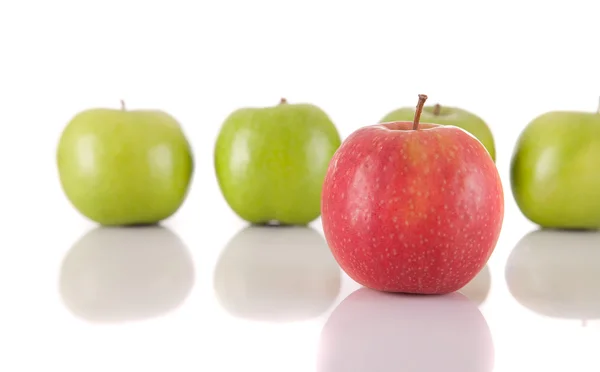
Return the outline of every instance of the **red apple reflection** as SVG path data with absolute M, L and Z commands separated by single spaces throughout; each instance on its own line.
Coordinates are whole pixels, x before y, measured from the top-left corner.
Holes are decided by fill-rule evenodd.
M 478 309 L 477 304 L 457 292 L 441 296 L 426 296 L 385 293 L 362 288 L 349 295 L 334 311 L 323 328 L 318 360 L 317 372 L 385 372 L 400 371 L 423 372 L 454 371 L 459 372 L 487 372 L 493 370 L 494 351 L 492 337 L 485 319 Z

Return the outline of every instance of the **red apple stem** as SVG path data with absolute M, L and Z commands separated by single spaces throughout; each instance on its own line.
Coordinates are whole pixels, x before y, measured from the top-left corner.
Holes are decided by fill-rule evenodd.
M 126 106 L 124 100 L 121 99 L 120 102 L 121 106 L 121 110 L 125 111 L 126 110 Z
M 438 116 L 441 112 L 441 106 L 440 104 L 436 104 L 433 109 L 433 115 Z
M 420 94 L 418 95 L 419 99 L 418 104 L 417 103 L 413 124 L 413 130 L 418 130 L 419 123 L 421 114 L 426 100 L 427 100 L 428 96 L 424 94 Z
M 279 105 L 280 104 L 286 104 L 288 103 L 286 98 L 281 98 L 280 101 Z

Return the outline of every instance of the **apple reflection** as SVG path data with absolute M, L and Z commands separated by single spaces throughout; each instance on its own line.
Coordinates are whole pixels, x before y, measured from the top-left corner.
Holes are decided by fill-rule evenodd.
M 387 372 L 404 371 L 423 372 L 440 371 L 485 372 L 492 371 L 494 363 L 494 351 L 492 337 L 486 321 L 478 308 L 477 304 L 458 292 L 440 296 L 428 296 L 393 294 L 374 291 L 366 288 L 361 288 L 349 295 L 332 313 L 322 331 L 318 359 L 318 372 Z
M 583 325 L 589 319 L 600 319 L 600 233 L 591 231 L 536 230 L 525 235 L 519 242 L 511 253 L 506 264 L 505 275 L 508 288 L 514 298 L 522 305 L 539 314 L 551 317 L 582 320 Z
M 146 319 L 164 314 L 178 307 L 187 297 L 193 285 L 195 276 L 193 263 L 190 254 L 181 240 L 169 229 L 159 226 L 131 228 L 117 228 L 99 227 L 84 235 L 70 250 L 63 261 L 59 282 L 61 296 L 68 309 L 77 316 L 91 322 L 119 322 Z
M 491 287 L 491 274 L 487 263 L 482 270 L 466 285 L 458 291 L 479 305 L 483 304 L 487 298 Z
M 309 227 L 281 227 L 249 226 L 237 233 L 227 245 L 220 257 L 215 270 L 214 285 L 217 297 L 222 307 L 235 316 L 253 320 L 277 322 L 299 321 L 319 316 L 331 307 L 336 299 L 341 287 L 341 272 L 321 234 Z

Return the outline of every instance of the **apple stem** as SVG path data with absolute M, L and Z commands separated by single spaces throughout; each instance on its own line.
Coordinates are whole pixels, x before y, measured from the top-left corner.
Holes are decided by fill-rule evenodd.
M 433 109 L 433 115 L 438 116 L 441 112 L 441 106 L 440 104 L 436 104 Z
M 124 100 L 120 100 L 121 108 L 121 110 L 125 111 L 126 110 L 126 106 Z
M 286 98 L 281 98 L 279 104 L 286 104 L 288 103 Z
M 418 130 L 419 122 L 423 107 L 428 97 L 424 94 L 420 94 L 418 95 L 419 99 L 418 104 L 417 103 L 413 124 L 413 130 Z

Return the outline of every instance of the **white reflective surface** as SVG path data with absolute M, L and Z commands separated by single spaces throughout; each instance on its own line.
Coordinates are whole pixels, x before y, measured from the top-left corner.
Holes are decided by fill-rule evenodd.
M 339 269 L 328 250 L 318 220 L 308 228 L 248 227 L 225 209 L 219 223 L 194 225 L 194 212 L 189 207 L 160 227 L 126 228 L 100 228 L 82 219 L 65 205 L 62 217 L 30 228 L 17 228 L 6 236 L 21 236 L 20 240 L 2 240 L 1 287 L 3 292 L 0 343 L 5 356 L 0 361 L 1 370 L 28 371 L 60 367 L 63 371 L 140 370 L 153 371 L 242 370 L 318 372 L 391 371 L 491 371 L 560 370 L 593 371 L 600 366 L 596 351 L 600 336 L 600 233 L 538 231 L 519 215 L 508 199 L 505 226 L 499 244 L 485 269 L 459 293 L 438 297 L 388 295 L 361 288 Z

